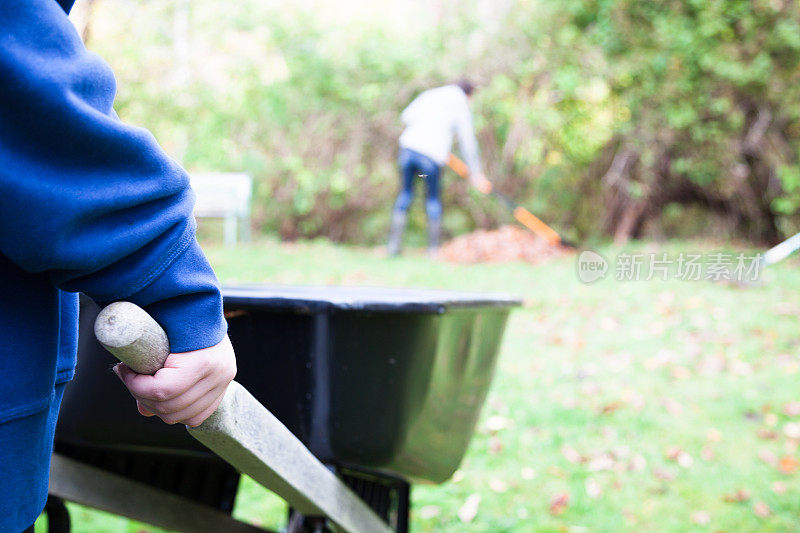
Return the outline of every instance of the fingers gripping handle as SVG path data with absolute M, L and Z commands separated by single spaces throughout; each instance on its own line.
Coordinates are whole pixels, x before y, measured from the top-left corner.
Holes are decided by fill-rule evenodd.
M 96 338 L 105 348 L 135 372 L 142 374 L 152 375 L 162 368 L 170 352 L 169 342 L 166 334 L 159 324 L 144 310 L 133 303 L 121 301 L 111 304 L 102 310 L 95 320 L 94 329 Z

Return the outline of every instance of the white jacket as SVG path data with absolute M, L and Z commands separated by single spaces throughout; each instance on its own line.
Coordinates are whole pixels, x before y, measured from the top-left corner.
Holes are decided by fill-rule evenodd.
M 446 163 L 452 146 L 453 136 L 457 135 L 463 158 L 473 174 L 481 173 L 481 168 L 478 147 L 473 128 L 471 115 L 466 94 L 456 85 L 449 85 L 424 91 L 401 113 L 401 119 L 406 126 L 399 140 L 400 148 L 408 148 L 429 157 L 442 166 Z

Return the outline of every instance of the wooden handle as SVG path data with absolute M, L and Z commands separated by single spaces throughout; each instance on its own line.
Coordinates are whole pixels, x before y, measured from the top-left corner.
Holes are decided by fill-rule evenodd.
M 304 444 L 258 401 L 236 382 L 231 381 L 216 411 L 197 427 L 187 427 L 190 434 L 234 467 L 285 499 L 291 507 L 306 515 L 326 516 L 345 533 L 358 533 L 362 532 L 391 533 L 387 525 L 357 496 L 307 449 Z M 103 309 L 95 321 L 95 336 L 102 345 L 137 373 L 153 374 L 162 367 L 170 352 L 168 340 L 164 331 L 143 309 L 129 302 L 116 302 Z
M 238 470 L 248 475 L 286 500 L 291 507 L 306 515 L 325 515 L 345 533 L 358 533 L 362 532 L 391 533 L 387 525 L 357 496 L 307 449 L 304 444 L 258 401 L 239 384 L 232 380 L 216 411 L 197 427 L 187 427 L 190 434 Z M 164 331 L 143 309 L 129 302 L 116 302 L 103 309 L 95 321 L 95 334 L 99 342 L 114 355 L 138 373 L 153 374 L 162 367 L 170 352 L 168 340 Z
M 159 324 L 144 310 L 133 303 L 121 301 L 111 304 L 102 310 L 95 320 L 94 329 L 96 338 L 107 350 L 137 373 L 152 375 L 162 368 L 170 352 L 169 342 L 166 334 Z

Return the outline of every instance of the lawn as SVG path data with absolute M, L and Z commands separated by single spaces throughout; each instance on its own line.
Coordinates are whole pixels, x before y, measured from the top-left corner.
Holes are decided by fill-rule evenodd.
M 233 249 L 208 246 L 208 255 L 224 282 L 251 282 L 407 286 L 509 292 L 525 297 L 525 306 L 511 314 L 494 383 L 465 460 L 452 480 L 442 485 L 413 487 L 413 531 L 535 532 L 540 531 L 793 531 L 800 528 L 800 418 L 799 355 L 800 272 L 792 259 L 767 271 L 761 284 L 739 287 L 705 281 L 603 281 L 587 286 L 578 280 L 574 255 L 543 264 L 451 265 L 416 254 L 388 260 L 377 250 L 335 246 L 325 242 L 287 244 L 266 241 Z M 234 515 L 277 528 L 283 522 L 283 505 L 246 479 Z M 157 531 L 146 526 L 71 505 L 76 531 Z M 638 244 L 636 250 L 677 252 L 717 249 L 709 243 Z M 620 251 L 606 247 L 600 251 L 609 259 Z

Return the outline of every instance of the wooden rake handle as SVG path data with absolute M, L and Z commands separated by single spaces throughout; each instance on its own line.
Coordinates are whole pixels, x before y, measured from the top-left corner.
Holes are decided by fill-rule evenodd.
M 170 352 L 169 340 L 164 330 L 148 313 L 138 306 L 130 302 L 120 301 L 111 304 L 102 310 L 97 317 L 94 326 L 94 333 L 101 345 L 135 372 L 142 374 L 153 375 L 163 367 Z
M 326 516 L 343 531 L 349 533 L 391 533 L 388 525 L 325 466 L 271 413 L 236 381 L 231 381 L 217 410 L 198 427 L 187 427 L 190 434 L 234 467 L 284 499 L 293 508 L 306 516 Z M 95 334 L 99 342 L 109 351 L 136 372 L 153 375 L 162 367 L 170 352 L 167 334 L 146 311 L 129 302 L 115 302 L 102 310 L 95 322 Z

